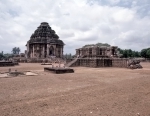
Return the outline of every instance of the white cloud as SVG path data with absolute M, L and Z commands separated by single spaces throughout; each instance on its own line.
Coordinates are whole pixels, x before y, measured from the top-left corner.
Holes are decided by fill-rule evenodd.
M 64 0 L 42 0 L 44 1 L 38 0 L 28 0 L 24 1 L 16 0 L 2 0 L 0 3 L 0 23 L 0 50 L 6 52 L 11 51 L 11 47 L 12 48 L 16 46 L 21 48 L 22 52 L 24 52 L 26 43 L 30 38 L 31 34 L 34 32 L 41 22 L 48 22 L 50 26 L 54 29 L 59 36 L 64 42 L 66 44 L 64 52 L 69 54 L 69 52 L 74 53 L 76 48 L 81 47 L 86 44 L 101 42 L 106 42 L 113 45 L 117 45 L 121 48 L 130 48 L 135 50 L 139 50 L 150 45 L 150 41 L 149 37 L 150 37 L 149 31 L 150 23 L 150 17 L 148 12 L 141 15 L 142 12 L 139 12 L 139 9 L 147 9 L 148 7 L 147 1 L 145 0 L 143 4 L 140 1 L 134 1 L 132 2 L 128 0 L 123 0 L 123 3 L 121 4 L 122 1 L 118 0 L 107 0 L 107 3 L 103 4 L 98 4 L 95 0 L 91 1 L 92 5 L 85 0 L 79 1 L 81 0 L 70 0 L 72 1 Z M 133 7 L 125 7 L 124 4 L 127 4 Z M 139 7 L 139 2 L 142 4 Z
M 123 23 L 127 22 L 132 21 L 135 15 L 135 12 L 129 9 L 126 8 L 122 9 L 124 8 L 120 9 L 120 10 L 115 12 L 114 14 L 113 12 L 113 18 L 118 24 L 119 22 Z

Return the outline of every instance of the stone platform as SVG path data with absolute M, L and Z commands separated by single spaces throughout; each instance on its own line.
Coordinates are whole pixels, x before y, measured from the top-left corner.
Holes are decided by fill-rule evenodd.
M 0 67 L 11 66 L 20 65 L 18 63 L 6 61 L 0 61 Z
M 51 72 L 58 74 L 67 73 L 74 73 L 74 70 L 70 68 L 64 68 L 56 67 L 52 68 L 50 67 L 46 67 L 45 66 L 44 71 Z
M 43 63 L 40 65 L 53 65 L 50 63 Z

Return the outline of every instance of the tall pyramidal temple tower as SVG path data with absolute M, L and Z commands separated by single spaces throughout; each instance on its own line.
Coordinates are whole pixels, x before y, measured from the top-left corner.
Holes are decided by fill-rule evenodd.
M 57 56 L 55 57 L 61 58 L 63 55 L 63 49 L 64 45 L 63 41 L 59 39 L 59 37 L 55 32 L 55 31 L 51 29 L 51 28 L 47 22 L 42 22 L 41 24 L 34 32 L 31 36 L 29 42 L 28 40 L 26 47 L 27 45 L 27 57 L 30 58 L 48 58 L 52 56 Z

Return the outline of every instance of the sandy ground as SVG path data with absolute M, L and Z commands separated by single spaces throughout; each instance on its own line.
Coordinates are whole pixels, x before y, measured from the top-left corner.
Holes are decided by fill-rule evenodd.
M 18 66 L 11 67 L 12 70 L 23 71 L 31 71 L 39 75 L 36 76 L 23 76 L 8 78 L 0 78 L 0 116 L 150 116 L 150 63 L 141 63 L 144 68 L 142 69 L 134 70 L 122 68 L 92 68 L 78 67 L 74 68 L 75 73 L 65 74 L 54 74 L 43 71 L 44 65 L 36 64 L 23 64 L 23 63 Z M 8 71 L 9 67 L 0 67 L 0 72 Z

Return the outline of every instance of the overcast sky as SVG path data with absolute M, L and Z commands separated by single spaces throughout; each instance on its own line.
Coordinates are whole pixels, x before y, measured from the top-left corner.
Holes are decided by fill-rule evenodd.
M 0 51 L 4 51 L 4 53 L 11 52 L 13 47 L 20 47 L 22 53 L 26 48 L 26 43 L 30 38 L 31 34 L 37 29 L 41 22 L 48 22 L 50 26 L 53 28 L 60 38 L 66 44 L 64 48 L 64 53 L 70 53 L 74 54 L 76 48 L 79 48 L 86 44 L 94 44 L 99 42 L 102 43 L 108 43 L 111 45 L 115 45 L 123 49 L 141 50 L 142 49 L 150 46 L 150 0 L 0 0 Z

